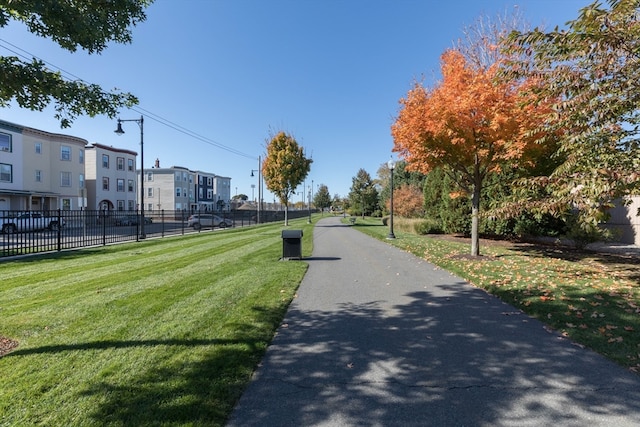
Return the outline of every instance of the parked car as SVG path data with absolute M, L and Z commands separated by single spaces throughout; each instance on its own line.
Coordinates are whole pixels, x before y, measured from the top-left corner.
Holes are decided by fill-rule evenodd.
M 233 227 L 233 223 L 230 219 L 223 218 L 213 214 L 192 214 L 188 219 L 187 227 L 192 227 L 196 230 L 199 230 L 203 227 L 211 227 L 213 228 L 218 227 L 222 228 L 229 227 Z
M 39 212 L 23 212 L 11 217 L 0 218 L 0 228 L 3 233 L 10 234 L 27 231 L 42 230 L 47 229 L 52 230 L 56 230 L 65 225 L 65 221 L 62 217 L 60 220 L 56 217 L 48 217 Z
M 121 216 L 116 218 L 115 221 L 115 225 L 120 225 L 124 226 L 129 225 L 138 225 L 139 223 L 139 215 L 124 215 L 126 216 Z M 152 224 L 152 218 L 150 217 L 145 216 L 144 221 L 145 224 Z

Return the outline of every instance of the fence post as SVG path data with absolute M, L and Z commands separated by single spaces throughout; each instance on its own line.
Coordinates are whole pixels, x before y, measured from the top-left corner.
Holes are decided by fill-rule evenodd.
M 103 242 L 103 246 L 107 245 L 106 244 L 106 212 L 104 209 L 100 212 L 102 212 L 101 219 L 102 217 L 102 229 L 103 233 L 102 234 Z
M 60 252 L 62 247 L 61 242 L 62 218 L 61 220 L 61 209 L 57 209 L 57 219 L 58 223 L 57 232 L 57 251 Z

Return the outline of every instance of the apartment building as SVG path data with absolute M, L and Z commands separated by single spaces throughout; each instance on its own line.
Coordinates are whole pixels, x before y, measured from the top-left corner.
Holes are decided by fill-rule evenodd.
M 87 209 L 127 211 L 137 210 L 139 205 L 136 160 L 137 152 L 96 143 L 86 145 L 86 185 Z
M 205 211 L 219 210 L 227 208 L 230 198 L 231 178 L 219 176 L 215 174 L 201 171 L 194 171 L 181 166 L 173 166 L 166 168 L 161 168 L 159 159 L 155 160 L 154 168 L 145 170 L 145 211 L 162 210 Z
M 88 142 L 81 138 L 62 134 L 52 133 L 0 120 L 0 210 L 32 210 L 77 209 L 83 206 L 85 186 L 85 146 Z
M 195 194 L 195 173 L 184 167 L 178 166 L 172 166 L 168 168 L 161 168 L 159 160 L 157 159 L 152 169 L 145 169 L 144 184 L 145 188 L 144 195 L 145 211 L 162 210 L 193 210 L 197 204 Z
M 197 178 L 196 191 L 197 199 L 195 209 L 201 211 L 219 211 L 228 208 L 231 197 L 230 191 L 231 185 L 231 178 L 219 176 L 215 174 L 199 171 L 195 172 Z

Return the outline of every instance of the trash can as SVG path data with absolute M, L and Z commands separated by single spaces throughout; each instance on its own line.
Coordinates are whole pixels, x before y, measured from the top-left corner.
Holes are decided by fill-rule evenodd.
M 283 259 L 295 259 L 293 258 L 302 259 L 302 252 L 301 239 L 303 235 L 303 230 L 282 230 L 283 248 Z

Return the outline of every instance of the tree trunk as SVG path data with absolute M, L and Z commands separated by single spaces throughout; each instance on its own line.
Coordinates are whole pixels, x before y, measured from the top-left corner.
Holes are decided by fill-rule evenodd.
M 480 205 L 481 183 L 476 182 L 473 189 L 472 202 L 472 217 L 471 240 L 471 256 L 480 256 L 479 243 L 479 215 Z
M 285 218 L 284 225 L 287 226 L 289 225 L 288 220 L 288 203 L 286 203 L 284 204 L 285 208 L 284 217 Z

